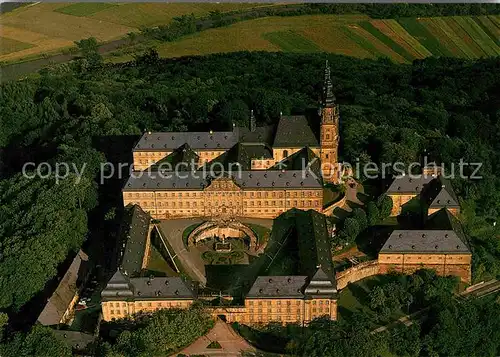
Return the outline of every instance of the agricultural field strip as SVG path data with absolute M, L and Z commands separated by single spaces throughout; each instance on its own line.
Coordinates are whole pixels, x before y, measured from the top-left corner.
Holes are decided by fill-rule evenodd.
M 500 28 L 496 26 L 494 22 L 489 18 L 485 16 L 480 16 L 475 18 L 476 21 L 482 25 L 483 29 L 491 38 L 498 45 L 500 45 Z
M 441 45 L 442 51 L 446 51 L 449 56 L 455 57 L 468 58 L 466 54 L 453 40 L 444 30 L 438 23 L 431 18 L 425 18 L 420 20 L 421 24 L 425 24 L 425 28 L 427 28 L 432 36 L 436 38 L 440 45 Z
M 432 53 L 426 48 L 416 39 L 412 36 L 395 20 L 383 20 L 395 34 L 401 38 L 410 46 L 416 51 L 418 52 L 420 56 L 425 57 L 432 56 Z
M 474 22 L 471 18 L 467 17 L 454 17 L 453 19 L 467 32 L 476 43 L 487 55 L 491 56 L 495 56 L 500 54 L 500 49 L 480 27 L 479 25 Z
M 400 55 L 405 58 L 406 62 L 411 62 L 416 58 L 404 48 L 397 43 L 391 38 L 376 27 L 369 21 L 365 21 L 367 22 L 360 23 L 360 26 L 377 38 L 383 43 L 388 46 L 394 51 Z
M 320 50 L 317 44 L 307 38 L 296 32 L 291 30 L 286 31 L 282 31 L 268 32 L 263 34 L 262 37 L 275 45 L 279 47 L 284 51 L 307 52 L 315 52 Z
M 325 51 L 363 58 L 372 58 L 374 57 L 372 53 L 364 48 L 358 43 L 353 41 L 344 30 L 344 26 L 331 25 L 329 26 L 323 26 L 311 27 L 303 29 L 302 32 L 305 36 L 320 46 Z
M 347 30 L 361 38 L 362 38 L 376 50 L 375 54 L 381 54 L 390 58 L 394 60 L 399 63 L 404 63 L 405 59 L 400 55 L 394 51 L 388 46 L 382 42 L 380 40 L 360 26 L 354 25 L 347 27 Z
M 404 39 L 393 30 L 392 29 L 385 20 L 371 20 L 371 24 L 394 42 L 404 49 L 406 52 L 410 54 L 412 58 L 424 58 L 419 54 L 420 53 L 405 41 L 407 40 Z
M 448 24 L 443 18 L 432 18 L 431 20 L 450 38 L 457 47 L 462 50 L 467 58 L 472 59 L 478 57 L 474 53 L 462 40 Z
M 434 55 L 444 56 L 452 54 L 447 51 L 446 47 L 440 45 L 439 41 L 432 34 L 429 29 L 422 24 L 419 19 L 413 18 L 402 18 L 398 20 L 399 24 L 413 37 L 416 39 Z
M 7 54 L 19 51 L 33 47 L 35 45 L 25 42 L 24 42 L 9 38 L 0 36 L 0 55 Z
M 482 57 L 487 55 L 482 49 L 469 34 L 468 32 L 463 29 L 461 25 L 457 22 L 455 18 L 447 18 L 446 21 L 449 25 L 454 31 L 461 40 L 471 49 L 474 54 L 474 58 Z

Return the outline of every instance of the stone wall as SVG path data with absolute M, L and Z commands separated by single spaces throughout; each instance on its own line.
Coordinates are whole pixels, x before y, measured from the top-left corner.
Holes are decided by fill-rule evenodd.
M 342 207 L 345 205 L 347 198 L 348 197 L 344 194 L 342 195 L 344 195 L 340 200 L 335 202 L 328 206 L 323 209 L 322 213 L 329 216 L 333 215 L 333 211 L 338 207 Z
M 379 269 L 379 265 L 377 260 L 374 260 L 362 263 L 361 263 L 345 270 L 340 272 L 336 273 L 337 286 L 337 290 L 343 289 L 349 284 L 363 279 L 370 276 L 376 275 L 380 273 Z

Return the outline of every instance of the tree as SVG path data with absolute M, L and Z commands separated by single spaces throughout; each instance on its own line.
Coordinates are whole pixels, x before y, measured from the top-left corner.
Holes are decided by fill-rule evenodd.
M 141 327 L 132 331 L 125 330 L 119 336 L 116 343 L 111 350 L 107 352 L 107 356 L 119 354 L 130 357 L 135 356 L 159 356 L 168 355 L 182 347 L 189 345 L 193 341 L 207 332 L 213 325 L 213 321 L 209 313 L 200 306 L 196 304 L 187 309 L 166 309 L 157 311 L 145 319 Z
M 56 337 L 50 328 L 39 325 L 35 325 L 30 332 L 26 336 L 22 333 L 17 333 L 11 341 L 0 345 L 0 355 L 8 357 L 29 357 L 33 356 L 42 357 L 54 357 L 52 356 L 68 357 L 72 357 L 72 351 L 70 346 Z
M 97 40 L 93 37 L 88 38 L 79 41 L 75 41 L 75 43 L 82 54 L 83 57 L 86 62 L 87 66 L 91 69 L 101 66 L 102 62 L 102 56 L 98 53 L 99 46 Z
M 384 194 L 377 199 L 377 206 L 379 210 L 380 214 L 380 219 L 384 219 L 390 216 L 392 210 L 393 204 L 392 199 L 388 196 Z
M 352 212 L 353 214 L 353 218 L 355 218 L 358 223 L 360 231 L 361 231 L 365 230 L 368 226 L 368 220 L 367 215 L 363 209 L 359 208 L 354 208 Z
M 375 202 L 371 201 L 366 204 L 366 209 L 368 225 L 372 226 L 378 223 L 380 218 L 379 215 L 379 210 Z
M 3 339 L 3 336 L 6 328 L 8 324 L 8 316 L 6 313 L 0 312 L 0 343 Z
M 344 223 L 343 230 L 352 241 L 355 239 L 360 232 L 360 226 L 358 222 L 355 218 L 351 217 L 349 217 L 345 219 Z

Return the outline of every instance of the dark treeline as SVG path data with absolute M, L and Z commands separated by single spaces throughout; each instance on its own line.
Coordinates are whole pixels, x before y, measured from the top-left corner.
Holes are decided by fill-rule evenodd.
M 482 162 L 481 180 L 454 179 L 453 183 L 465 210 L 462 219 L 473 248 L 474 280 L 481 280 L 500 275 L 500 248 L 496 223 L 500 210 L 500 181 L 496 174 L 500 164 L 500 57 L 473 61 L 445 58 L 416 61 L 411 65 L 397 65 L 387 60 L 364 60 L 324 54 L 305 55 L 268 53 L 240 53 L 162 60 L 153 50 L 128 64 L 104 65 L 93 49 L 95 44 L 89 41 L 80 44 L 85 56 L 76 62 L 42 71 L 40 78 L 2 84 L 0 91 L 0 141 L 2 178 L 0 185 L 0 308 L 11 315 L 33 298 L 56 273 L 57 266 L 89 239 L 113 243 L 113 229 L 120 212 L 120 181 L 99 186 L 95 182 L 100 163 L 106 160 L 128 161 L 134 139 L 144 131 L 229 129 L 233 124 L 246 125 L 251 108 L 260 124 L 275 123 L 281 114 L 315 114 L 321 92 L 325 58 L 330 60 L 335 93 L 341 110 L 341 159 L 351 162 L 409 162 L 421 160 L 424 152 L 443 163 Z M 47 162 L 54 168 L 57 162 L 65 162 L 79 169 L 86 165 L 82 176 L 76 170 L 61 183 L 45 168 L 48 178 L 28 179 L 20 173 L 26 161 Z

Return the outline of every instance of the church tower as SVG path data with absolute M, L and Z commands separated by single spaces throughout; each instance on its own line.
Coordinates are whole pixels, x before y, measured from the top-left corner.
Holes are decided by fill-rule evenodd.
M 333 88 L 330 76 L 330 68 L 327 60 L 326 62 L 325 75 L 324 79 L 323 94 L 321 110 L 320 146 L 320 156 L 324 181 L 325 182 L 338 183 L 339 179 L 338 153 L 339 137 L 339 111 L 338 106 L 335 102 L 336 99 L 333 93 Z

